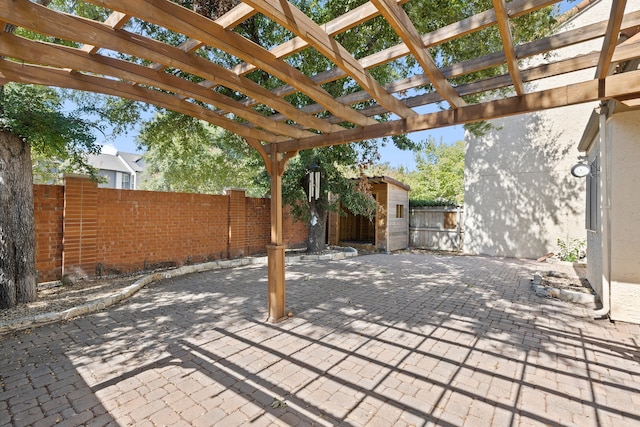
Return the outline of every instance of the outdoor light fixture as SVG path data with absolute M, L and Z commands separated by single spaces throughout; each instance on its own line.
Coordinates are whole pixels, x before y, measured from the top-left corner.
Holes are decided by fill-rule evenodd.
M 575 177 L 581 178 L 586 176 L 590 174 L 591 173 L 591 169 L 590 165 L 586 163 L 581 162 L 576 164 L 571 168 L 571 174 Z

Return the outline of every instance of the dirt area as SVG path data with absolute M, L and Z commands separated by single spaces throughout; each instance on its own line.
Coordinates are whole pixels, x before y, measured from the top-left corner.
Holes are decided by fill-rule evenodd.
M 550 287 L 576 292 L 595 295 L 595 293 L 586 278 L 581 278 L 573 276 L 570 276 L 564 273 L 552 271 L 547 271 L 542 274 L 541 286 Z
M 7 322 L 26 317 L 52 312 L 57 312 L 87 303 L 110 295 L 131 284 L 143 275 L 121 277 L 95 279 L 87 280 L 79 280 L 74 283 L 63 284 L 59 282 L 53 282 L 38 285 L 38 300 L 27 304 L 23 304 L 11 309 L 0 310 L 0 322 Z

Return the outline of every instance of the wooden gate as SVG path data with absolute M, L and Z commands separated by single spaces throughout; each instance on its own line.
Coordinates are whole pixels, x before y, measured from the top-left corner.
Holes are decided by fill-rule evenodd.
M 410 207 L 410 246 L 416 248 L 452 251 L 462 251 L 463 239 L 463 207 L 456 207 L 431 206 L 427 207 Z

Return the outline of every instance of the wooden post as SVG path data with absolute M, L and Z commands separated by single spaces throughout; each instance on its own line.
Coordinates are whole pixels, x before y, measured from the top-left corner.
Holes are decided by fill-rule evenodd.
M 285 307 L 286 300 L 285 283 L 285 246 L 283 242 L 282 184 L 282 176 L 284 172 L 284 164 L 281 166 L 278 153 L 274 152 L 271 157 L 271 245 L 267 246 L 268 254 L 268 299 L 269 307 L 268 322 L 276 322 L 286 318 Z
M 267 246 L 268 264 L 268 322 L 277 322 L 286 318 L 285 265 L 285 247 L 283 238 L 283 220 L 282 179 L 287 161 L 297 155 L 297 151 L 286 152 L 282 155 L 278 152 L 276 144 L 270 144 L 267 149 L 258 140 L 244 137 L 248 144 L 258 151 L 264 162 L 267 171 L 271 178 L 271 244 Z

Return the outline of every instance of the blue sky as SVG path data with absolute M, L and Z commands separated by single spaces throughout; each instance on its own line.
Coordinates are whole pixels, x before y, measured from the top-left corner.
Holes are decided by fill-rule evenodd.
M 449 144 L 464 139 L 464 130 L 462 126 L 451 126 L 444 128 L 434 129 L 426 131 L 416 132 L 409 135 L 412 140 L 421 141 L 425 140 L 431 137 L 437 142 L 442 141 Z M 415 169 L 414 153 L 408 151 L 404 151 L 397 149 L 391 142 L 385 147 L 381 147 L 380 151 L 382 156 L 381 163 L 388 163 L 393 167 L 405 166 L 410 169 Z M 113 142 L 104 141 L 113 145 L 121 151 L 130 152 L 138 152 L 135 141 L 138 131 L 134 130 L 126 135 L 120 136 Z M 567 10 L 577 4 L 577 0 L 566 0 L 559 4 L 561 13 Z M 430 111 L 417 111 L 420 113 L 425 113 L 437 110 L 433 107 Z

